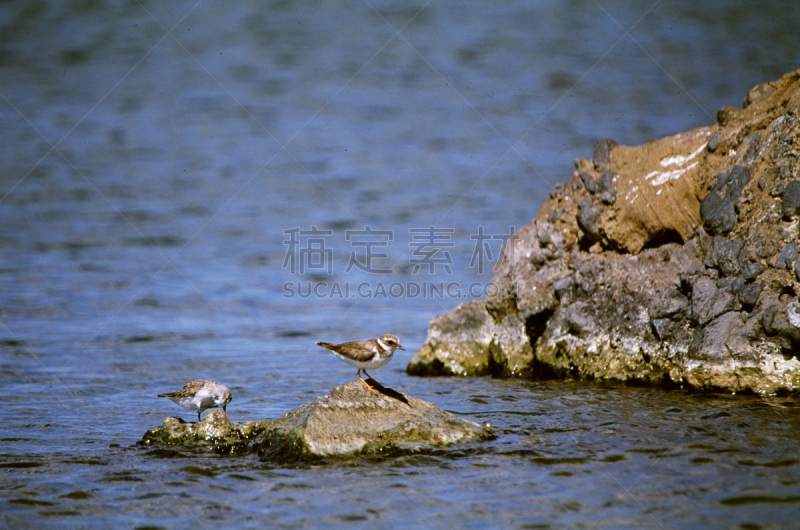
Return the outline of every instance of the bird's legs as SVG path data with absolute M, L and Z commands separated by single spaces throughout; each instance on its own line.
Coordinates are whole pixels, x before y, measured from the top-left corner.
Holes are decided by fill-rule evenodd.
M 363 369 L 359 369 L 357 372 L 357 378 L 366 386 L 370 393 L 377 394 L 377 392 L 365 381 L 361 378 L 360 373 Z M 371 378 L 366 371 L 367 370 L 364 370 L 365 376 L 366 374 L 368 378 Z

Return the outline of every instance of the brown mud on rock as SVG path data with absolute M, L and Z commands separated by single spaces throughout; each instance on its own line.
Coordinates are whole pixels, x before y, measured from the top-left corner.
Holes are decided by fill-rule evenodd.
M 482 375 L 616 380 L 636 384 L 686 387 L 707 391 L 777 393 L 800 389 L 800 244 L 797 225 L 800 214 L 800 74 L 798 70 L 776 81 L 752 88 L 745 98 L 743 109 L 722 108 L 715 124 L 633 147 L 602 139 L 595 147 L 592 159 L 577 159 L 569 183 L 558 184 L 532 221 L 504 243 L 503 252 L 484 303 L 470 302 L 432 320 L 428 340 L 408 365 L 408 373 L 420 375 Z

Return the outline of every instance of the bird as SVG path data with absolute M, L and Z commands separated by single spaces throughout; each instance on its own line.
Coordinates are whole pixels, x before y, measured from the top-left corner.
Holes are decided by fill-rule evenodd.
M 383 366 L 391 360 L 396 349 L 404 349 L 400 344 L 398 337 L 392 334 L 385 334 L 376 339 L 361 340 L 337 344 L 325 342 L 316 342 L 316 344 L 331 351 L 340 359 L 350 365 L 358 368 L 357 377 L 367 388 L 372 394 L 377 394 L 371 385 L 361 378 L 360 373 L 363 369 L 365 375 L 371 379 L 366 370 Z
M 233 397 L 231 392 L 225 385 L 208 380 L 198 379 L 190 382 L 177 391 L 158 395 L 158 397 L 164 397 L 169 399 L 184 408 L 198 411 L 198 423 L 200 420 L 201 414 L 204 410 L 221 406 L 224 411 L 226 411 L 226 407 Z

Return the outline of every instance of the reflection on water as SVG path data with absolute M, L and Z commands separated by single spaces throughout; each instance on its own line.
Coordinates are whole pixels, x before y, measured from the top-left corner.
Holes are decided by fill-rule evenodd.
M 551 1 L 531 5 L 394 2 L 217 4 L 189 2 L 6 2 L 0 9 L 0 380 L 6 395 L 0 449 L 0 520 L 8 526 L 143 526 L 234 525 L 317 526 L 338 524 L 622 527 L 727 525 L 790 526 L 797 504 L 797 400 L 707 396 L 560 382 L 409 378 L 403 370 L 410 356 L 424 341 L 428 319 L 481 292 L 508 232 L 529 222 L 556 182 L 567 180 L 575 156 L 589 157 L 593 143 L 604 136 L 632 144 L 710 123 L 721 105 L 738 105 L 749 88 L 795 68 L 800 13 L 777 2 L 600 3 Z M 341 341 L 396 333 L 409 350 L 377 373 L 382 383 L 498 429 L 498 440 L 454 450 L 292 467 L 272 467 L 253 457 L 182 456 L 172 451 L 149 452 L 133 445 L 145 431 L 176 411 L 154 395 L 198 377 L 220 380 L 237 396 L 227 409 L 234 420 L 273 418 L 353 378 L 349 367 L 314 347 L 315 340 Z M 459 289 L 412 295 L 414 286 L 456 284 Z M 322 291 L 287 296 L 286 285 L 309 285 Z

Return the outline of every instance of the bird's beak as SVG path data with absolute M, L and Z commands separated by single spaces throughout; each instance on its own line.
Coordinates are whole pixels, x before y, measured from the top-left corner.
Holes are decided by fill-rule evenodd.
M 398 343 L 398 348 L 405 351 L 405 348 L 404 348 L 400 345 Z
M 226 411 L 226 405 L 228 404 L 223 404 L 223 411 L 227 412 Z

